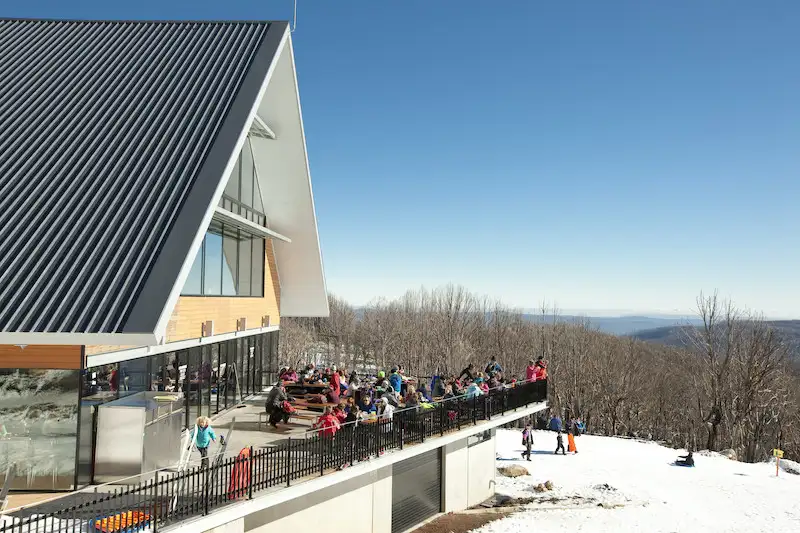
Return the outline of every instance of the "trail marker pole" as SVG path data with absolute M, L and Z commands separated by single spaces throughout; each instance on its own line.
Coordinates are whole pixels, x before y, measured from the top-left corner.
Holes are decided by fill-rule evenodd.
M 776 477 L 780 476 L 779 475 L 779 468 L 780 460 L 784 455 L 784 454 L 783 450 L 777 449 L 773 449 L 773 456 L 775 457 L 776 461 Z

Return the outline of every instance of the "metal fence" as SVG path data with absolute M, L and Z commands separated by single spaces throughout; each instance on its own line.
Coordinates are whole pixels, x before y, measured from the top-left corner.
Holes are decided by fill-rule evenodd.
M 222 458 L 205 469 L 201 464 L 180 472 L 158 473 L 154 479 L 134 485 L 122 486 L 108 493 L 80 493 L 73 505 L 58 508 L 34 506 L 3 517 L 0 533 L 29 533 L 111 531 L 119 532 L 154 531 L 192 517 L 203 516 L 220 507 L 246 499 L 272 488 L 290 486 L 295 482 L 323 475 L 383 454 L 387 451 L 421 443 L 546 399 L 547 381 L 537 381 L 491 391 L 486 395 L 471 398 L 459 397 L 436 403 L 434 407 L 397 410 L 390 419 L 381 418 L 343 425 L 332 437 L 320 429 L 264 449 L 245 448 L 235 457 Z

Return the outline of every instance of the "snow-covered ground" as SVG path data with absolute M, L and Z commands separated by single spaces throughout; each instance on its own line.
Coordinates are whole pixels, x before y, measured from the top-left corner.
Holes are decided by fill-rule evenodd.
M 475 530 L 480 533 L 532 532 L 536 533 L 569 532 L 727 533 L 800 532 L 800 476 L 782 472 L 776 479 L 774 463 L 748 464 L 732 461 L 718 455 L 695 455 L 696 468 L 677 467 L 671 464 L 680 452 L 652 443 L 626 439 L 586 436 L 576 438 L 577 455 L 552 455 L 557 443 L 553 432 L 535 432 L 534 455 L 531 462 L 521 460 L 520 431 L 497 430 L 497 466 L 520 464 L 527 467 L 532 475 L 515 478 L 496 475 L 497 494 L 521 498 L 535 498 L 524 510 Z M 532 486 L 550 480 L 555 484 L 554 491 L 535 493 Z

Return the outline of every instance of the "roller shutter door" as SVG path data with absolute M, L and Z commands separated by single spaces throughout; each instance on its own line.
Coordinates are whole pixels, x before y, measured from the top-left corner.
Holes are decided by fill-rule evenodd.
M 441 449 L 436 449 L 394 464 L 392 482 L 392 533 L 401 533 L 441 511 L 441 494 L 442 478 Z

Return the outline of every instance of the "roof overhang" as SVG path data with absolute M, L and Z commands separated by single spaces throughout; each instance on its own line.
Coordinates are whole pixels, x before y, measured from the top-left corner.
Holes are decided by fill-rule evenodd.
M 255 235 L 265 238 L 275 239 L 289 243 L 291 243 L 291 239 L 279 233 L 255 223 L 239 215 L 221 207 L 217 206 L 214 215 L 214 219 L 218 220 L 223 223 L 228 224 L 247 231 Z
M 251 137 L 251 144 L 270 229 L 291 238 L 291 244 L 278 240 L 273 241 L 280 284 L 280 315 L 288 317 L 325 317 L 329 315 L 328 302 L 303 125 L 291 38 L 290 34 L 279 51 L 272 76 L 257 111 L 258 121 L 262 124 L 268 124 L 275 138 Z
M 92 297 L 98 301 L 115 303 L 110 312 L 89 305 L 79 308 L 77 313 L 102 315 L 103 323 L 99 326 L 80 318 L 46 329 L 8 324 L 0 330 L 0 344 L 68 344 L 151 345 L 163 343 L 168 323 L 242 147 L 254 123 L 263 137 L 255 137 L 256 144 L 273 143 L 272 149 L 256 155 L 262 176 L 274 176 L 274 165 L 282 168 L 281 178 L 261 180 L 261 191 L 270 190 L 264 201 L 268 215 L 272 209 L 279 226 L 268 234 L 275 242 L 290 248 L 278 262 L 287 280 L 289 307 L 304 314 L 327 315 L 327 302 L 308 171 L 288 24 L 284 22 L 262 24 L 254 29 L 247 23 L 211 23 L 197 22 L 199 26 L 216 24 L 203 35 L 224 31 L 241 36 L 240 42 L 231 37 L 219 40 L 197 38 L 193 51 L 216 44 L 223 49 L 218 55 L 229 65 L 239 70 L 228 75 L 240 77 L 234 82 L 218 82 L 218 88 L 205 94 L 227 99 L 218 106 L 202 105 L 194 116 L 206 110 L 226 110 L 212 126 L 202 129 L 185 126 L 181 132 L 203 132 L 202 156 L 195 167 L 171 166 L 195 173 L 181 185 L 182 199 L 169 214 L 172 218 L 163 224 L 157 245 L 148 250 L 147 268 L 139 267 L 135 279 L 122 279 L 113 292 L 78 284 L 73 293 L 93 289 Z M 129 115 L 111 105 L 106 111 L 113 119 L 113 126 L 139 132 L 146 116 Z M 75 263 L 83 270 L 123 276 L 124 263 L 103 269 L 100 260 Z M 43 311 L 37 315 L 38 307 L 19 311 L 0 298 L 6 312 L 27 313 L 35 320 L 56 320 Z M 124 227 L 125 235 L 144 235 L 148 243 L 155 240 L 149 226 Z M 154 23 L 156 32 L 165 28 L 177 35 L 192 35 L 179 23 Z M 105 36 L 112 40 L 125 38 L 125 25 L 111 22 Z M 181 66 L 177 63 L 152 69 L 151 76 L 161 76 Z M 116 256 L 140 257 L 133 248 L 120 247 Z M 157 159 L 150 152 L 131 154 L 132 161 Z M 311 266 L 292 274 L 289 269 L 309 259 Z M 55 26 L 81 31 L 75 24 L 50 21 Z M 65 305 L 76 307 L 85 301 L 73 298 L 63 299 Z M 242 41 L 261 29 L 265 32 L 260 40 Z M 103 82 L 118 90 L 119 81 L 107 76 Z M 222 54 L 245 50 L 250 50 L 231 60 Z M 96 54 L 111 45 L 92 43 Z M 88 239 L 84 249 L 95 250 L 99 247 Z M 44 80 L 52 85 L 63 82 L 63 77 Z M 194 83 L 191 69 L 184 68 L 186 78 Z M 137 144 L 134 149 L 151 150 L 152 142 L 146 146 Z M 303 286 L 307 295 L 303 301 L 297 300 Z M 177 188 L 163 187 L 172 198 Z M 146 198 L 156 195 L 159 189 L 150 188 Z M 35 242 L 59 243 L 53 239 L 41 238 Z M 81 50 L 70 49 L 77 58 L 83 57 Z M 62 69 L 42 75 L 63 75 Z M 91 179 L 105 180 L 106 174 L 98 174 Z M 268 111 L 285 106 L 274 115 Z M 186 153 L 185 147 L 170 154 Z M 167 34 L 164 43 L 174 44 Z M 123 296 L 128 299 L 122 304 L 116 304 Z M 171 118 L 187 116 L 175 112 Z M 89 22 L 92 27 L 105 22 Z M 292 204 L 295 209 L 279 208 Z M 67 278 L 60 284 L 69 287 Z M 103 66 L 110 70 L 113 62 Z

